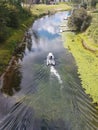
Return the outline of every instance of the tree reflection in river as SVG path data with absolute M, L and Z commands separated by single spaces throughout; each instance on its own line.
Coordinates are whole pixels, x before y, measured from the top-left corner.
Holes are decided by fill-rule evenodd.
M 20 86 L 22 76 L 20 71 L 19 70 L 19 65 L 16 65 L 16 64 L 14 59 L 12 63 L 4 74 L 3 79 L 3 84 L 1 90 L 2 92 L 7 94 L 8 95 L 12 96 L 15 92 L 19 91 L 21 87 Z
M 27 50 L 32 51 L 32 44 L 35 44 L 31 42 L 35 42 L 35 40 L 37 44 L 36 45 L 38 49 L 38 34 L 34 31 L 32 32 L 28 31 L 30 32 L 26 32 L 25 36 L 22 43 L 20 44 L 18 44 L 20 45 L 16 47 L 14 52 L 13 55 L 14 55 L 12 59 L 8 68 L 7 67 L 5 74 L 4 72 L 3 80 L 3 84 L 1 90 L 4 93 L 11 96 L 16 92 L 20 90 L 22 88 L 20 87 L 22 75 L 19 69 L 20 67 L 18 63 L 19 63 L 19 59 L 22 60 L 24 56 L 26 49 L 29 49 Z M 34 47 L 36 46 L 34 45 L 33 45 Z M 31 35 L 32 34 L 34 35 Z

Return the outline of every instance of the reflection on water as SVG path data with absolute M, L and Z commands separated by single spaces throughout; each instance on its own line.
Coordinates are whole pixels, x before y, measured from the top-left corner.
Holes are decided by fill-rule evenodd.
M 0 97 L 0 104 L 2 108 L 0 106 L 0 113 L 1 111 L 0 119 L 1 117 L 0 124 L 0 130 L 98 130 L 98 112 L 89 96 L 85 94 L 85 93 L 81 86 L 80 80 L 78 77 L 76 64 L 73 57 L 71 53 L 69 53 L 67 49 L 64 49 L 61 37 L 58 32 L 59 32 L 59 25 L 63 20 L 67 12 L 61 12 L 51 16 L 46 16 L 34 22 L 33 26 L 29 30 L 25 37 L 27 37 L 23 40 L 23 44 L 20 45 L 18 49 L 17 47 L 14 55 L 16 60 L 13 60 L 5 73 L 3 77 L 2 91 L 10 95 L 14 96 L 5 98 L 0 92 L 1 99 Z M 56 64 L 54 68 L 52 65 L 51 67 L 46 65 L 46 58 L 49 52 L 53 52 L 55 59 Z M 8 108 L 6 112 L 4 111 L 7 105 L 7 109 Z M 28 35 L 29 32 L 29 37 Z
M 3 79 L 3 84 L 1 90 L 3 92 L 11 96 L 13 95 L 16 90 L 17 93 L 20 89 L 20 85 L 22 76 L 19 69 L 19 65 L 16 65 L 15 60 L 13 60 L 11 64 L 8 68 L 4 74 Z
M 25 54 L 25 50 L 28 49 L 30 52 L 32 47 L 32 42 L 31 33 L 27 32 L 26 33 L 22 43 L 18 46 L 15 48 L 12 59 L 11 60 L 8 67 L 7 68 L 4 74 L 3 73 L 3 78 L 1 92 L 2 92 L 10 96 L 11 96 L 17 92 L 20 91 L 21 87 L 20 85 L 21 85 L 22 74 L 20 70 L 20 66 L 21 67 L 19 63 L 19 60 L 23 61 L 22 60 Z

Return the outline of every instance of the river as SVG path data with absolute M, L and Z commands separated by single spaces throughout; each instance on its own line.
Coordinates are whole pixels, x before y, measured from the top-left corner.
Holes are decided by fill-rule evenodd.
M 81 85 L 81 79 L 79 79 L 79 74 L 77 74 L 77 68 L 76 63 L 73 56 L 68 50 L 63 47 L 63 43 L 62 38 L 60 34 L 60 26 L 68 12 L 60 12 L 53 15 L 45 16 L 41 18 L 36 20 L 32 26 L 28 31 L 30 36 L 25 43 L 27 42 L 25 49 L 16 63 L 12 63 L 8 68 L 9 71 L 6 71 L 2 77 L 0 82 L 1 86 L 0 101 L 0 130 L 98 130 L 98 111 L 92 102 L 92 99 L 85 92 Z M 54 54 L 56 65 L 54 66 L 46 66 L 46 59 L 49 52 L 51 52 Z

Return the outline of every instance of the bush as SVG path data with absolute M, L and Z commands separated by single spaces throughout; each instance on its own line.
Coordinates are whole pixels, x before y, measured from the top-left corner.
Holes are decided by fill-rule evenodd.
M 84 7 L 82 8 L 87 9 L 87 4 L 88 3 L 84 2 L 80 4 L 80 7 Z
M 0 1 L 0 42 L 1 42 L 5 40 L 7 36 L 7 32 L 6 23 L 8 14 L 8 10 L 5 4 L 5 3 Z
M 27 18 L 32 16 L 31 12 L 29 10 L 25 8 L 26 9 L 22 8 L 21 9 L 19 12 L 20 15 L 19 16 L 21 20 L 25 20 Z
M 85 31 L 89 26 L 91 22 L 92 17 L 91 17 L 89 14 L 83 22 L 81 26 L 81 31 Z
M 96 8 L 97 2 L 96 0 L 92 0 L 91 2 L 91 6 L 92 8 Z
M 31 16 L 31 15 L 30 11 L 27 10 L 23 8 L 22 7 L 20 4 L 20 0 L 19 0 L 15 2 L 12 0 L 10 2 L 10 3 L 7 1 L 0 1 L 0 41 L 2 42 L 7 39 L 8 36 L 10 36 L 9 33 L 9 29 L 15 29 L 19 27 L 22 22 L 26 19 Z
M 6 41 L 6 39 L 8 35 L 7 36 L 8 31 L 7 33 L 6 29 L 2 30 L 4 31 L 0 31 L 0 42 L 3 42 L 5 39 Z
M 78 8 L 80 9 L 75 9 L 70 17 L 69 16 L 68 23 L 68 27 L 72 29 L 72 30 L 81 31 L 85 31 L 90 24 L 91 20 L 91 16 L 88 15 L 86 10 L 83 8 Z
M 12 9 L 10 10 L 9 11 L 9 15 L 8 19 L 7 24 L 8 27 L 17 28 L 19 27 L 19 14 L 17 10 L 16 9 Z

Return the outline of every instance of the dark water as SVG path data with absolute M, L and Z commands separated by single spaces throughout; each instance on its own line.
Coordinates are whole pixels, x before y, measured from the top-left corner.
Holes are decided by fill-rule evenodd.
M 81 86 L 81 81 L 78 77 L 76 64 L 74 59 L 71 53 L 66 49 L 64 49 L 62 40 L 61 36 L 59 32 L 59 26 L 63 20 L 67 12 L 63 12 L 50 16 L 46 16 L 34 22 L 33 26 L 29 29 L 29 33 L 31 37 L 27 39 L 29 41 L 24 41 L 30 44 L 26 44 L 25 51 L 21 54 L 17 55 L 21 58 L 15 61 L 8 67 L 8 71 L 1 77 L 1 84 L 0 105 L 0 130 L 98 130 L 98 111 L 92 103 L 92 100 L 85 93 Z M 51 67 L 52 66 L 46 66 L 46 58 L 49 52 L 53 53 L 55 57 L 56 65 Z M 3 95 L 5 93 L 10 96 Z

